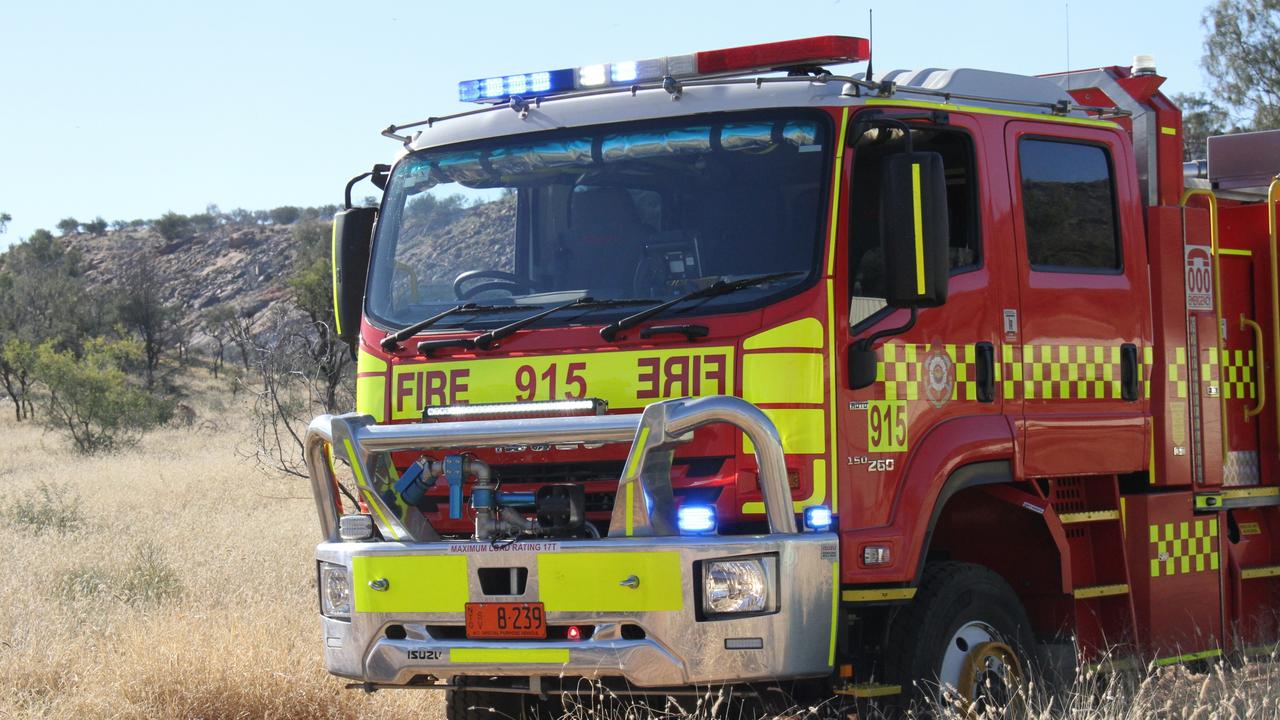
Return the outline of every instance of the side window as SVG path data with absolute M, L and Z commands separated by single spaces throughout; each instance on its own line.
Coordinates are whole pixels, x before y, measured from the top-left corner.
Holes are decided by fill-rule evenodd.
M 1123 268 L 1116 222 L 1114 181 L 1109 155 L 1105 148 L 1095 145 L 1045 139 L 1023 138 L 1019 143 L 1021 190 L 1028 260 L 1033 270 L 1056 272 L 1115 272 Z
M 880 243 L 879 205 L 881 168 L 884 157 L 905 150 L 905 144 L 899 130 L 876 128 L 865 133 L 855 141 L 851 149 L 856 153 L 850 187 L 851 227 L 849 261 L 851 325 L 856 325 L 885 307 L 884 261 Z M 912 130 L 913 150 L 935 152 L 942 156 L 946 178 L 949 231 L 949 263 L 952 275 L 978 268 L 982 262 L 979 229 L 977 178 L 972 140 L 966 132 L 923 126 Z

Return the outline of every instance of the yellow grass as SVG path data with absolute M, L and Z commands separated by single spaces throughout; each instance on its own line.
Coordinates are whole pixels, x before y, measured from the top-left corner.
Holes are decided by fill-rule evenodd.
M 34 497 L 41 481 L 80 497 L 81 526 L 65 533 L 0 522 L 0 718 L 201 718 L 209 720 L 263 718 L 442 718 L 443 694 L 421 691 L 386 691 L 371 695 L 345 689 L 322 669 L 312 552 L 319 534 L 310 493 L 303 480 L 266 475 L 235 452 L 249 436 L 241 401 L 230 397 L 227 384 L 196 372 L 189 404 L 197 411 L 194 428 L 167 428 L 147 436 L 139 447 L 114 456 L 87 458 L 74 454 L 66 441 L 30 423 L 15 423 L 7 405 L 0 406 L 0 516 Z M 1064 695 L 1020 705 L 1018 710 L 981 713 L 955 706 L 936 708 L 938 717 L 966 720 L 970 717 L 1105 720 L 1150 718 L 1280 718 L 1280 665 L 1263 663 L 1193 675 L 1183 668 L 1154 669 L 1141 678 L 1084 678 Z M 565 719 L 622 717 L 570 702 Z M 835 716 L 826 703 L 787 716 L 813 718 Z M 703 708 L 694 713 L 702 719 L 717 715 Z
M 267 477 L 234 451 L 247 435 L 225 383 L 200 376 L 192 405 L 198 415 L 195 429 L 164 429 L 147 436 L 139 447 L 114 456 L 84 458 L 72 453 L 64 440 L 29 423 L 16 424 L 6 400 L 0 416 L 0 509 L 31 496 L 39 481 L 62 483 L 81 498 L 85 524 L 67 534 L 0 523 L 0 718 L 380 718 L 442 718 L 443 696 L 423 691 L 364 693 L 346 690 L 323 670 L 312 553 L 319 536 L 314 509 L 305 481 Z M 177 596 L 148 600 L 141 589 L 165 567 L 172 568 L 179 588 Z

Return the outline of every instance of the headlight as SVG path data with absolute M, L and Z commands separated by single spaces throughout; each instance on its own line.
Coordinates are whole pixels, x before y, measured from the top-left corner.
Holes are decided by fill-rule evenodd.
M 744 560 L 710 561 L 704 566 L 703 587 L 703 608 L 707 613 L 716 614 L 758 612 L 767 609 L 769 599 L 768 580 L 764 562 L 760 559 L 742 559 Z
M 347 569 L 343 566 L 320 562 L 319 584 L 322 612 L 325 616 L 343 618 L 349 617 L 352 611 L 352 596 L 350 580 Z

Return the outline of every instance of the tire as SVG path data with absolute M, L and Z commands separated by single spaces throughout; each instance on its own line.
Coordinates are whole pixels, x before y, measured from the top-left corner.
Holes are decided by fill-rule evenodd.
M 974 704 L 974 715 L 981 715 L 985 710 L 995 717 L 1020 715 L 1024 683 L 1039 666 L 1035 652 L 1037 647 L 1026 613 L 1013 590 L 1000 576 L 983 566 L 956 562 L 940 562 L 927 565 L 914 601 L 892 620 L 885 656 L 887 673 L 902 686 L 907 707 L 925 708 L 947 697 Z
M 541 705 L 540 699 L 533 695 L 464 689 L 468 686 L 478 684 L 491 687 L 501 682 L 499 679 L 477 678 L 462 676 L 455 676 L 452 681 L 459 688 L 447 690 L 445 700 L 447 720 L 518 720 L 536 717 L 535 709 Z M 548 717 L 544 711 L 540 717 Z

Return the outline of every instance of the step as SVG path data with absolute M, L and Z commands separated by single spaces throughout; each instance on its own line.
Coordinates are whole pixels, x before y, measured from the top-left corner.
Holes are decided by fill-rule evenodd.
M 1072 524 L 1105 521 L 1116 521 L 1120 520 L 1120 514 L 1118 510 L 1098 510 L 1094 511 L 1089 511 L 1062 513 L 1058 514 L 1059 520 L 1064 524 Z
M 835 694 L 864 698 L 882 697 L 901 694 L 902 690 L 901 685 L 891 685 L 875 683 L 860 683 L 837 686 L 834 690 Z
M 1129 586 L 1126 584 L 1112 584 L 1108 585 L 1083 586 L 1073 590 L 1073 596 L 1077 599 L 1086 599 L 1125 595 L 1129 593 Z
M 1241 578 L 1244 580 L 1275 577 L 1280 576 L 1280 565 L 1267 565 L 1261 566 L 1245 567 L 1241 568 Z

